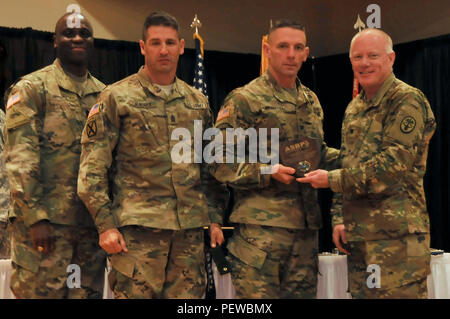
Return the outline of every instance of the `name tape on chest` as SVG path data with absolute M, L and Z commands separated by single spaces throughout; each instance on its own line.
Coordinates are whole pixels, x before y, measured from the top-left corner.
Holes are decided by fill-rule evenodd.
M 8 100 L 6 109 L 8 109 L 14 105 L 15 104 L 21 101 L 21 96 L 20 92 L 17 92 L 17 93 L 10 97 Z

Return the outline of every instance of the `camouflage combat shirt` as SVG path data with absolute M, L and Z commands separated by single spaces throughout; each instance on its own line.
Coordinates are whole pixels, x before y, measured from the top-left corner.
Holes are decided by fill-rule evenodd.
M 351 241 L 384 239 L 416 232 L 429 234 L 429 222 L 423 185 L 423 179 L 426 169 L 429 142 L 436 128 L 434 116 L 427 99 L 421 91 L 397 79 L 392 72 L 372 100 L 367 100 L 363 91 L 351 101 L 346 110 L 342 128 L 341 160 L 342 168 L 329 172 L 330 187 L 335 192 L 342 193 L 341 197 L 342 203 L 337 202 L 338 207 L 342 204 L 342 209 L 333 208 L 333 225 L 345 223 L 347 240 Z
M 9 208 L 10 202 L 10 197 L 9 184 L 5 167 L 4 158 L 4 139 L 5 117 L 5 113 L 0 108 L 0 222 L 7 222 Z
M 65 72 L 57 58 L 53 64 L 23 77 L 11 89 L 7 105 L 5 139 L 5 162 L 10 184 L 13 207 L 9 217 L 21 218 L 28 227 L 41 220 L 48 220 L 52 223 L 70 225 L 93 226 L 92 219 L 77 194 L 77 180 L 81 150 L 81 135 L 90 106 L 96 101 L 98 95 L 105 85 L 89 74 L 84 92 L 78 92 L 73 82 Z
M 194 120 L 201 121 L 197 131 L 201 140 L 203 130 L 213 125 L 212 115 L 206 97 L 198 91 L 176 77 L 172 91 L 168 96 L 159 88 L 150 81 L 143 66 L 139 72 L 107 87 L 91 110 L 83 132 L 82 143 L 83 147 L 78 184 L 78 193 L 93 217 L 99 233 L 109 229 L 129 225 L 138 225 L 152 228 L 178 230 L 206 226 L 212 221 L 221 222 L 220 214 L 225 202 L 216 198 L 226 194 L 214 188 L 219 185 L 208 172 L 205 165 L 194 162 Z M 180 129 L 191 136 L 183 140 L 191 154 L 191 159 L 186 163 L 176 163 L 172 157 L 172 150 L 180 141 L 176 129 Z M 200 140 L 199 150 L 203 147 Z
M 323 140 L 324 133 L 322 128 L 323 112 L 317 96 L 297 79 L 297 97 L 279 86 L 273 77 L 267 72 L 243 87 L 234 90 L 227 96 L 219 113 L 215 126 L 221 130 L 226 141 L 227 128 L 244 129 L 254 128 L 260 134 L 262 128 L 267 128 L 267 149 L 271 149 L 271 128 L 279 128 L 279 144 L 285 141 L 294 140 L 300 137 L 306 137 L 318 139 L 320 147 L 320 167 L 334 168 L 337 162 L 338 150 L 327 147 Z M 213 163 L 210 167 L 212 173 L 220 181 L 227 184 L 234 189 L 235 200 L 230 220 L 235 223 L 257 224 L 295 229 L 320 229 L 322 225 L 321 213 L 318 204 L 316 191 L 308 184 L 301 184 L 295 181 L 292 182 L 297 189 L 292 191 L 288 190 L 268 174 L 261 174 L 261 168 L 268 165 L 259 161 L 255 163 L 248 161 L 244 163 L 227 163 Z

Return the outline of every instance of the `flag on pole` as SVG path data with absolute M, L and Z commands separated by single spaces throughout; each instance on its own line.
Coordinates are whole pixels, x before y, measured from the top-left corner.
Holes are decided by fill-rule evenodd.
M 195 47 L 195 53 L 196 57 L 194 77 L 194 81 L 193 83 L 195 88 L 199 90 L 207 97 L 208 97 L 207 91 L 207 87 L 205 71 L 204 62 L 204 41 L 198 33 L 194 33 Z
M 359 15 L 359 13 L 356 21 L 354 25 L 354 30 L 358 29 L 358 33 L 359 32 L 366 27 L 364 23 L 362 21 Z M 352 98 L 355 98 L 359 93 L 359 82 L 354 76 L 353 83 Z
M 268 59 L 264 52 L 264 43 L 267 43 L 268 41 L 268 35 L 264 35 L 262 38 L 261 51 L 261 60 L 260 75 L 261 75 L 267 70 L 268 66 Z
M 193 86 L 204 94 L 208 99 L 207 88 L 204 61 L 204 42 L 202 38 L 198 32 L 198 28 L 202 26 L 196 14 L 194 20 L 190 27 L 195 27 L 196 31 L 193 36 L 195 43 L 195 68 L 194 75 Z M 207 279 L 206 296 L 212 296 L 216 297 L 215 290 L 214 275 L 213 271 L 212 262 L 212 256 L 207 246 L 205 244 L 204 250 L 206 263 L 205 264 L 205 268 L 207 275 Z

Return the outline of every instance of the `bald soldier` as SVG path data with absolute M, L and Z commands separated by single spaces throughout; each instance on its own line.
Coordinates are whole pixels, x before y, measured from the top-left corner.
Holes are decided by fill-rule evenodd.
M 211 164 L 211 170 L 216 178 L 233 188 L 236 200 L 229 220 L 237 225 L 227 246 L 232 273 L 232 279 L 238 298 L 316 298 L 318 263 L 318 231 L 323 224 L 315 190 L 310 186 L 297 183 L 294 177 L 318 166 L 329 167 L 337 160 L 338 151 L 325 146 L 322 126 L 323 112 L 317 96 L 296 77 L 309 52 L 304 29 L 297 21 L 278 20 L 269 31 L 268 43 L 263 48 L 269 60 L 268 71 L 248 84 L 231 92 L 226 98 L 216 121 L 216 127 L 221 130 L 225 140 L 234 140 L 230 133 L 240 129 L 261 132 L 265 128 L 269 135 L 267 144 L 272 156 L 279 151 L 271 142 L 278 129 L 279 145 L 280 163 L 272 167 L 260 157 L 258 161 L 241 163 L 236 155 L 233 163 L 225 162 L 229 154 L 227 149 L 223 163 Z M 246 159 L 252 156 L 250 149 L 256 145 L 247 145 Z M 260 148 L 259 153 L 266 151 Z M 259 134 L 259 139 L 265 138 Z
M 350 59 L 355 77 L 363 87 L 361 93 L 348 104 L 342 127 L 341 163 L 343 168 L 330 171 L 319 170 L 310 173 L 298 181 L 309 183 L 314 187 L 329 187 L 339 196 L 343 206 L 334 206 L 333 227 L 333 239 L 338 249 L 348 254 L 349 284 L 350 292 L 354 298 L 427 298 L 427 276 L 430 272 L 430 236 L 429 222 L 423 185 L 429 142 L 437 126 L 428 101 L 421 91 L 397 79 L 391 70 L 395 59 L 391 38 L 383 31 L 376 29 L 365 29 L 352 39 L 350 47 Z M 382 275 L 373 282 L 369 280 L 368 265 L 378 265 Z
M 53 64 L 23 77 L 11 87 L 6 108 L 5 159 L 10 185 L 12 200 L 10 219 L 12 226 L 12 265 L 11 288 L 16 298 L 102 298 L 102 292 L 106 255 L 98 245 L 98 235 L 91 217 L 77 195 L 77 179 L 81 149 L 80 138 L 88 112 L 104 85 L 87 71 L 88 58 L 93 47 L 93 30 L 88 20 L 79 13 L 77 17 L 66 13 L 56 24 L 54 42 L 57 57 Z M 71 25 L 77 18 L 81 25 Z M 68 276 L 74 274 L 73 281 Z

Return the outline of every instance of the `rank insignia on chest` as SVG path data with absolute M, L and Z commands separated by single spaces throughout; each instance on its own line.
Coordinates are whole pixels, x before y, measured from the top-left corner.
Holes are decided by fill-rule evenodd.
M 89 122 L 87 122 L 86 127 L 87 136 L 89 137 L 93 137 L 97 135 L 97 127 L 96 122 L 97 121 L 93 120 Z
M 14 105 L 15 104 L 21 101 L 21 96 L 19 92 L 15 94 L 9 98 L 7 102 L 7 106 L 6 109 L 8 109 Z
M 400 126 L 400 128 L 402 132 L 406 134 L 410 133 L 414 130 L 416 125 L 416 121 L 413 117 L 409 116 L 407 116 L 401 121 Z
M 100 103 L 98 103 L 94 105 L 91 109 L 89 113 L 88 118 L 89 118 L 94 115 L 98 113 L 100 109 Z

